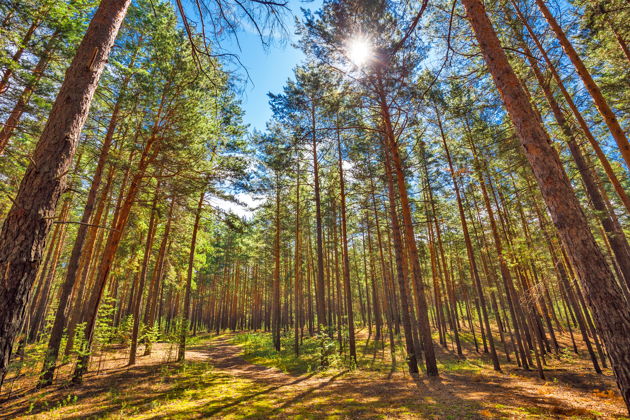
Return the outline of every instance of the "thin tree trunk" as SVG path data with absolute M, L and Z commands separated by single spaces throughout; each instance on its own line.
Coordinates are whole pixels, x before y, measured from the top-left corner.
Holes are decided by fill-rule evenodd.
M 137 171 L 132 179 L 127 193 L 112 223 L 113 227 L 109 234 L 103 253 L 91 294 L 87 301 L 87 305 L 85 337 L 85 349 L 77 364 L 72 381 L 77 384 L 82 382 L 83 375 L 87 371 L 98 310 L 112 265 L 132 208 L 149 165 L 155 160 L 158 150 L 154 145 L 158 140 L 155 131 L 146 144 L 139 162 Z M 158 115 L 153 129 L 157 129 L 159 119 Z M 162 107 L 157 115 L 161 114 Z
M 426 372 L 428 376 L 437 376 L 438 372 L 428 315 L 428 307 L 425 294 L 421 271 L 410 206 L 403 168 L 393 128 L 381 77 L 378 77 L 378 92 L 381 115 L 385 130 L 385 146 L 389 152 L 396 179 L 401 206 L 405 239 L 409 254 L 414 284 L 416 288 L 416 303 L 419 320 L 419 328 L 425 359 Z
M 479 304 L 481 308 L 481 314 L 483 318 L 482 338 L 484 337 L 484 328 L 486 338 L 490 347 L 490 352 L 493 363 L 494 370 L 501 371 L 500 365 L 496 351 L 494 340 L 490 326 L 486 300 L 483 290 L 476 262 L 473 248 L 464 211 L 458 182 L 445 136 L 442 129 L 439 112 L 436 113 L 442 136 L 442 141 L 446 155 L 454 187 L 459 213 L 462 228 L 471 272 L 474 282 L 479 300 Z M 484 350 L 485 348 L 485 339 L 484 341 Z
M 616 116 L 608 104 L 601 91 L 598 85 L 593 78 L 559 24 L 550 11 L 543 0 L 534 0 L 559 41 L 563 49 L 573 64 L 583 83 L 590 94 L 599 112 L 603 118 L 618 146 L 621 154 L 626 163 L 627 169 L 630 170 L 630 144 L 626 135 L 619 123 Z
M 26 108 L 34 91 L 49 63 L 52 55 L 51 51 L 56 48 L 56 42 L 61 31 L 57 30 L 51 36 L 48 40 L 38 61 L 20 95 L 17 102 L 8 117 L 0 131 L 0 155 L 2 155 L 7 146 L 12 135 L 20 120 L 22 115 Z
M 149 262 L 154 241 L 157 222 L 157 204 L 160 197 L 160 180 L 158 180 L 150 213 L 150 218 L 144 252 L 139 281 L 137 285 L 136 296 L 133 306 L 133 324 L 131 341 L 129 359 L 128 365 L 133 365 L 136 363 L 138 339 L 140 328 L 140 311 Z
M 300 169 L 299 154 L 298 152 L 296 162 L 296 200 L 295 233 L 295 271 L 294 288 L 295 304 L 294 343 L 294 351 L 297 357 L 299 355 L 299 349 L 300 339 L 299 335 L 302 324 L 302 318 L 301 279 L 301 244 L 300 193 Z
M 152 330 L 154 326 L 157 307 L 159 296 L 159 292 L 162 281 L 163 273 L 166 262 L 167 246 L 169 242 L 174 210 L 176 199 L 172 196 L 165 228 L 152 278 L 151 284 L 147 301 L 147 307 L 145 313 L 145 319 L 144 321 L 147 329 Z M 147 339 L 144 355 L 146 356 L 151 354 L 151 341 Z
M 55 366 L 58 356 L 63 334 L 63 330 L 66 325 L 69 308 L 68 303 L 77 279 L 79 272 L 81 257 L 86 248 L 85 244 L 89 229 L 91 228 L 89 223 L 95 208 L 98 190 L 100 186 L 105 166 L 108 160 L 114 135 L 119 119 L 122 97 L 122 93 L 118 97 L 113 109 L 94 174 L 75 240 L 68 263 L 65 280 L 61 288 L 59 303 L 51 332 L 41 376 L 38 385 L 40 387 L 51 385 L 54 377 Z M 124 80 L 121 88 L 121 92 L 125 90 L 130 78 L 129 74 Z
M 317 329 L 321 334 L 321 325 L 327 326 L 326 315 L 326 311 L 324 285 L 324 273 L 322 227 L 321 202 L 320 191 L 317 145 L 315 113 L 315 104 L 311 102 L 312 143 L 314 182 L 314 190 L 316 209 L 316 242 L 317 264 L 317 276 L 315 286 L 316 295 Z
M 389 201 L 391 227 L 391 231 L 393 239 L 396 263 L 397 275 L 400 291 L 400 297 L 402 317 L 406 347 L 408 368 L 411 374 L 418 373 L 418 364 L 412 328 L 410 315 L 411 307 L 409 302 L 410 294 L 407 277 L 407 269 L 405 259 L 403 254 L 404 250 L 398 218 L 396 211 L 395 191 L 391 171 L 391 166 L 389 154 L 386 148 L 383 151 Z
M 346 304 L 347 322 L 348 326 L 349 344 L 349 348 L 350 356 L 356 366 L 357 361 L 356 354 L 356 347 L 354 325 L 354 319 L 352 303 L 352 294 L 350 278 L 350 263 L 349 259 L 346 218 L 346 197 L 343 167 L 342 151 L 341 142 L 341 138 L 338 117 L 337 119 L 337 136 L 338 158 L 338 165 L 340 181 L 341 215 L 341 230 L 343 273 Z
M 187 277 L 185 293 L 181 328 L 179 340 L 178 355 L 177 361 L 181 362 L 185 360 L 186 342 L 189 324 L 191 305 L 191 299 L 192 281 L 194 264 L 194 260 L 196 249 L 197 236 L 206 192 L 205 187 L 200 196 L 195 214 L 195 218 L 192 235 L 188 262 Z
M 273 287 L 272 302 L 272 312 L 271 316 L 273 341 L 274 347 L 279 352 L 281 348 L 280 333 L 281 310 L 280 305 L 280 235 L 281 231 L 280 220 L 280 186 L 279 173 L 276 173 L 276 193 L 275 224 L 274 257 Z

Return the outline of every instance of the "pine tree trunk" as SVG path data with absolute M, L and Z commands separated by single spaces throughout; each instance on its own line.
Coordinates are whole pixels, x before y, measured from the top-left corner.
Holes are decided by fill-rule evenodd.
M 630 290 L 630 250 L 623 231 L 619 225 L 614 222 L 595 180 L 597 175 L 587 164 L 571 128 L 554 96 L 537 63 L 531 56 L 531 52 L 523 45 L 529 63 L 551 109 L 553 114 L 565 137 L 571 154 L 583 181 L 587 193 L 605 232 L 627 286 Z
M 60 31 L 58 30 L 51 35 L 44 48 L 42 54 L 39 59 L 20 95 L 17 102 L 12 110 L 0 131 L 0 155 L 2 155 L 29 102 L 34 91 L 49 63 L 51 56 L 51 52 L 55 47 Z
M 140 318 L 140 312 L 142 305 L 142 301 L 149 263 L 157 226 L 157 204 L 160 197 L 161 189 L 160 179 L 158 180 L 150 213 L 150 217 L 140 275 L 136 291 L 136 297 L 133 306 L 133 325 L 128 366 L 136 364 L 138 339 L 141 321 Z
M 166 262 L 167 246 L 169 242 L 174 210 L 176 199 L 173 197 L 170 204 L 165 228 L 162 240 L 160 246 L 157 259 L 154 270 L 147 300 L 147 307 L 145 313 L 145 319 L 144 321 L 147 329 L 152 330 L 154 326 L 157 307 L 159 296 L 159 292 L 162 280 L 164 269 Z M 151 342 L 147 340 L 144 355 L 146 356 L 151 354 Z
M 93 270 L 97 264 L 98 258 L 96 258 L 101 250 L 103 239 L 105 235 L 105 229 L 97 226 L 106 226 L 109 213 L 112 202 L 112 198 L 110 195 L 114 179 L 115 168 L 111 165 L 108 171 L 107 180 L 100 194 L 96 211 L 92 219 L 92 226 L 88 232 L 78 270 L 79 274 L 79 278 L 75 281 L 69 303 L 67 319 L 67 341 L 64 353 L 67 357 L 73 349 L 75 336 L 74 334 L 76 326 L 80 321 L 82 314 L 84 296 Z M 122 307 L 119 311 L 118 319 L 122 316 Z M 123 182 L 126 183 L 127 173 Z
M 279 175 L 277 172 L 276 177 L 276 192 L 275 215 L 275 226 L 274 255 L 274 262 L 272 302 L 272 310 L 271 317 L 273 341 L 274 347 L 279 352 L 281 348 L 280 335 L 280 327 L 281 317 L 280 298 L 281 294 L 280 287 L 280 235 L 281 231 L 280 220 L 280 186 Z
M 85 318 L 86 322 L 84 355 L 79 359 L 72 379 L 73 383 L 81 383 L 83 375 L 87 372 L 97 315 L 101 300 L 117 250 L 128 221 L 130 213 L 140 189 L 148 167 L 156 158 L 159 149 L 153 147 L 158 138 L 153 132 L 144 149 L 137 170 L 132 179 L 128 190 L 112 222 L 113 227 L 109 234 L 98 269 L 93 289 L 87 301 Z
M 317 329 L 321 334 L 321 327 L 327 325 L 326 316 L 326 311 L 324 285 L 324 270 L 323 253 L 322 224 L 321 205 L 317 145 L 316 131 L 315 110 L 315 104 L 311 102 L 312 143 L 314 184 L 314 190 L 316 210 L 316 232 L 317 276 L 315 284 L 316 297 Z
M 431 207 L 431 214 L 435 228 L 435 233 L 440 257 L 442 264 L 442 270 L 446 286 L 446 293 L 450 304 L 450 308 L 447 307 L 447 312 L 449 312 L 452 319 L 451 326 L 455 341 L 456 349 L 458 356 L 463 356 L 462 348 L 459 333 L 456 308 L 457 304 L 453 286 L 451 280 L 443 247 L 441 231 L 432 190 L 431 179 L 429 175 L 427 161 L 426 151 L 421 144 L 422 160 L 428 195 L 428 200 Z M 439 262 L 436 262 L 439 269 Z
M 494 340 L 490 326 L 485 295 L 483 291 L 479 274 L 469 233 L 468 226 L 465 215 L 458 183 L 447 142 L 446 137 L 442 134 L 442 140 L 448 163 L 455 192 L 459 212 L 460 220 L 464 237 L 471 272 L 474 282 L 479 301 L 481 311 L 480 315 L 483 315 L 483 324 L 480 322 L 482 329 L 482 339 L 484 336 L 484 328 L 486 338 L 490 347 L 490 352 L 493 363 L 494 370 L 501 371 L 500 365 L 496 351 Z M 437 117 L 440 128 L 442 127 L 438 112 Z M 486 340 L 484 338 L 484 349 Z
M 411 307 L 409 302 L 410 298 L 410 294 L 407 277 L 407 269 L 404 254 L 404 247 L 396 208 L 395 191 L 391 171 L 391 164 L 388 150 L 384 150 L 385 169 L 389 199 L 391 230 L 393 239 L 396 262 L 397 275 L 400 291 L 400 309 L 402 313 L 402 317 L 406 347 L 409 372 L 413 374 L 418 372 L 418 364 L 412 328 L 410 315 Z
M 299 356 L 299 349 L 300 339 L 299 335 L 302 324 L 302 318 L 301 279 L 301 244 L 300 193 L 300 169 L 299 154 L 298 152 L 296 167 L 296 205 L 295 228 L 295 265 L 294 294 L 295 298 L 294 349 L 296 356 Z
M 25 308 L 42 255 L 46 239 L 59 198 L 66 186 L 66 174 L 72 162 L 81 130 L 87 117 L 92 99 L 106 61 L 131 0 L 102 0 L 68 70 L 27 170 L 23 178 L 13 205 L 4 222 L 0 235 L 0 386 L 6 374 L 14 339 L 22 326 Z
M 197 238 L 206 191 L 204 189 L 201 194 L 198 202 L 195 214 L 195 218 L 192 235 L 188 261 L 187 277 L 183 311 L 182 322 L 179 340 L 178 355 L 177 361 L 181 362 L 185 360 L 186 342 L 189 326 L 189 321 L 191 313 L 191 301 L 192 281 Z
M 38 387 L 51 386 L 54 375 L 55 366 L 58 356 L 64 328 L 66 324 L 69 310 L 68 303 L 79 273 L 80 262 L 85 246 L 88 231 L 91 227 L 89 223 L 96 205 L 97 194 L 101 183 L 105 166 L 107 162 L 114 135 L 119 119 L 122 96 L 120 93 L 114 107 L 103 142 L 90 188 L 75 240 L 68 263 L 65 280 L 61 287 L 59 302 L 49 341 L 42 372 Z M 125 89 L 131 77 L 127 76 L 123 82 L 122 89 Z
M 425 294 L 420 265 L 411 212 L 403 168 L 396 141 L 381 77 L 378 77 L 378 92 L 381 115 L 385 131 L 385 146 L 388 150 L 396 180 L 401 206 L 405 238 L 412 270 L 413 281 L 416 288 L 416 298 L 420 335 L 425 358 L 426 372 L 428 376 L 437 376 L 438 372 L 428 316 L 428 307 Z
M 525 154 L 531 166 L 560 237 L 585 290 L 599 330 L 606 344 L 622 396 L 630 410 L 630 311 L 621 290 L 596 243 L 556 152 L 551 146 L 551 141 L 541 124 L 511 66 L 480 0 L 463 0 L 467 15 L 493 78 L 523 146 Z
M 337 120 L 337 137 L 338 159 L 338 165 L 340 181 L 341 220 L 341 231 L 342 253 L 344 287 L 346 303 L 346 309 L 349 340 L 349 348 L 350 356 L 356 366 L 357 361 L 356 354 L 356 347 L 354 325 L 354 319 L 352 303 L 352 294 L 350 278 L 350 264 L 348 250 L 346 216 L 346 197 L 344 177 L 340 130 L 338 118 Z

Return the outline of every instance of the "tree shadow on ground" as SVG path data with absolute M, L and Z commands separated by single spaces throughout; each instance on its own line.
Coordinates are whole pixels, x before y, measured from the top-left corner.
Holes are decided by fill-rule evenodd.
M 156 363 L 130 367 L 110 368 L 99 375 L 89 374 L 81 387 L 69 387 L 62 384 L 49 389 L 30 392 L 11 399 L 0 401 L 0 417 L 17 417 L 52 416 L 70 419 L 119 417 L 168 418 L 322 418 L 333 416 L 356 419 L 381 417 L 394 418 L 425 418 L 458 419 L 539 417 L 554 418 L 577 416 L 581 418 L 596 418 L 596 414 L 573 403 L 570 398 L 562 399 L 539 392 L 544 382 L 526 377 L 466 370 L 443 371 L 439 378 L 397 373 L 388 377 L 386 373 L 361 370 L 290 375 L 273 368 L 251 364 L 241 358 L 240 349 L 225 340 L 216 340 L 209 344 L 190 346 L 186 363 Z

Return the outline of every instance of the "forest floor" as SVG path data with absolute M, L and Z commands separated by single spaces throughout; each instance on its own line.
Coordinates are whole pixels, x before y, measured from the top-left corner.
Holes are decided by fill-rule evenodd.
M 382 418 L 478 419 L 487 418 L 525 419 L 529 418 L 626 419 L 624 406 L 609 371 L 603 375 L 595 375 L 585 359 L 565 357 L 562 363 L 548 360 L 546 381 L 537 378 L 535 372 L 527 372 L 505 364 L 502 374 L 494 371 L 475 353 L 467 354 L 466 360 L 460 361 L 443 349 L 439 350 L 440 378 L 430 379 L 423 375 L 414 378 L 405 372 L 404 360 L 392 369 L 388 347 L 375 346 L 364 338 L 358 342 L 359 369 L 345 369 L 342 364 L 323 371 L 314 369 L 319 357 L 314 339 L 303 346 L 304 354 L 297 359 L 293 354 L 289 336 L 283 342 L 286 348 L 279 354 L 273 352 L 269 335 L 261 332 L 199 337 L 187 350 L 185 363 L 175 363 L 176 346 L 165 343 L 156 344 L 151 356 L 140 357 L 137 365 L 127 368 L 125 351 L 108 353 L 106 358 L 97 359 L 81 386 L 71 386 L 64 382 L 44 390 L 33 389 L 34 377 L 0 394 L 0 418 L 68 419 L 101 418 L 146 419 L 171 418 L 302 418 L 306 419 L 331 418 L 345 419 Z

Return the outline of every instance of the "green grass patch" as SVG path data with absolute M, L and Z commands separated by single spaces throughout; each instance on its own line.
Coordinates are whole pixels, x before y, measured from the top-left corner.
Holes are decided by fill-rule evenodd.
M 483 365 L 480 359 L 466 359 L 464 360 L 438 360 L 438 368 L 440 371 L 457 372 L 480 373 Z
M 285 336 L 281 337 L 281 349 L 279 353 L 274 349 L 271 334 L 260 332 L 254 332 L 250 333 L 242 333 L 231 336 L 230 341 L 243 349 L 242 357 L 248 362 L 269 367 L 273 367 L 290 374 L 299 375 L 319 370 L 321 365 L 321 358 L 319 342 L 315 338 L 305 337 L 300 347 L 300 353 L 297 357 L 294 350 L 294 340 L 292 336 Z

